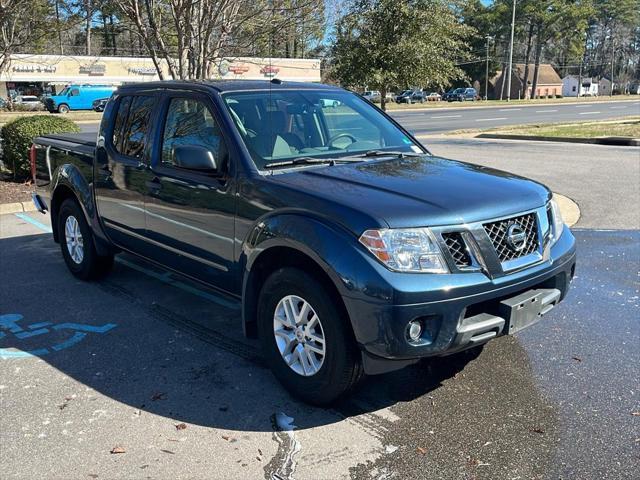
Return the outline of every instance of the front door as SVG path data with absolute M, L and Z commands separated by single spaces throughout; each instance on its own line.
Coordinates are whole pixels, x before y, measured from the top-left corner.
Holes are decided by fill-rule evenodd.
M 155 137 L 161 142 L 152 164 L 152 178 L 148 183 L 146 202 L 146 227 L 151 246 L 149 251 L 152 258 L 183 273 L 228 291 L 233 291 L 235 184 L 229 168 L 229 154 L 211 103 L 206 96 L 177 93 L 165 99 L 162 110 L 160 127 L 162 131 Z M 210 151 L 218 167 L 214 170 L 197 170 L 184 167 L 176 153 L 176 148 L 193 146 Z
M 114 105 L 114 111 L 105 113 L 116 117 L 111 131 L 101 132 L 104 140 L 100 141 L 96 153 L 95 189 L 97 208 L 107 235 L 114 243 L 124 248 L 138 252 L 144 252 L 145 244 L 145 222 L 144 197 L 147 190 L 146 182 L 150 179 L 149 165 L 150 153 L 149 142 L 153 110 L 156 103 L 155 97 L 151 96 L 119 96 Z

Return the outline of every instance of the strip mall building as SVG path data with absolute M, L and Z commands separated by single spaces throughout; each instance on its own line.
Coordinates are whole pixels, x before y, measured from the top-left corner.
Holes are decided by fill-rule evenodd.
M 80 56 L 15 54 L 11 56 L 11 61 L 8 69 L 0 75 L 0 97 L 23 95 L 39 95 L 49 93 L 57 93 L 69 84 L 90 84 L 111 85 L 158 80 L 157 72 L 151 58 Z M 269 79 L 275 77 L 284 80 L 310 82 L 320 82 L 320 59 L 262 58 L 230 58 L 220 60 L 213 79 Z M 169 78 L 164 67 L 165 78 Z

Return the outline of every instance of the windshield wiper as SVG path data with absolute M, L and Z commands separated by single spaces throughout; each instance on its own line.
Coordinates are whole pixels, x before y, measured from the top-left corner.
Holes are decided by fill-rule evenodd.
M 379 150 L 370 150 L 360 155 L 357 155 L 357 157 L 364 158 L 376 157 L 387 156 L 396 156 L 400 158 L 407 157 L 419 157 L 424 155 L 424 153 L 410 152 L 389 151 Z
M 329 158 L 321 159 L 323 158 L 303 157 L 298 157 L 293 159 L 279 162 L 274 162 L 266 164 L 263 168 L 268 169 L 291 166 L 303 165 L 320 164 L 325 164 L 334 165 L 339 162 L 360 162 L 360 159 L 352 158 Z

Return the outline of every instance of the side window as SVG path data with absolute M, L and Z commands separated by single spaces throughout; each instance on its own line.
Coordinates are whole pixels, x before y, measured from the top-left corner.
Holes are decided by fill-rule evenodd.
M 72 89 L 71 92 L 71 96 L 78 96 L 80 94 L 79 89 Z
M 173 98 L 170 102 L 164 127 L 162 147 L 162 164 L 166 166 L 176 166 L 174 151 L 175 147 L 181 145 L 195 145 L 203 147 L 211 151 L 218 162 L 224 162 L 224 145 L 219 127 L 206 105 L 199 100 L 187 98 Z
M 121 146 L 123 130 L 127 117 L 132 97 L 128 96 L 120 98 L 118 105 L 116 114 L 114 122 L 114 126 L 112 139 L 112 143 L 116 151 L 122 154 L 122 144 Z
M 155 101 L 155 97 L 139 96 L 135 96 L 131 102 L 127 121 L 123 133 L 121 153 L 134 158 L 142 158 L 145 147 L 150 125 L 150 120 Z

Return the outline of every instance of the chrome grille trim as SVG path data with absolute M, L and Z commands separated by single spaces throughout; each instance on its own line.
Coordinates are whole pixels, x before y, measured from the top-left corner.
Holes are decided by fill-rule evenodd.
M 489 237 L 497 255 L 501 263 L 506 263 L 519 258 L 526 257 L 539 251 L 540 247 L 538 232 L 538 223 L 536 212 L 526 214 L 492 222 L 483 224 L 484 229 Z M 520 250 L 513 249 L 507 242 L 507 231 L 512 224 L 517 224 L 521 226 L 524 231 L 526 240 L 524 247 Z
M 458 268 L 466 268 L 472 266 L 472 260 L 465 243 L 461 232 L 448 232 L 442 233 L 442 237 L 454 262 Z

